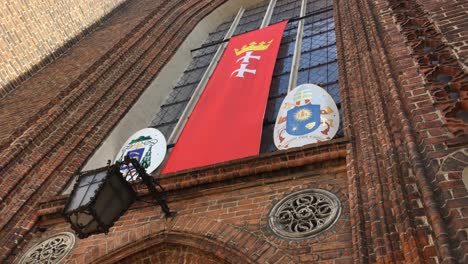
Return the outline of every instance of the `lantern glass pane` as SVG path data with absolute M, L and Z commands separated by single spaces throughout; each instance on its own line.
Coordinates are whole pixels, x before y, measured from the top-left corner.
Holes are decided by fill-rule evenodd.
M 86 191 L 87 187 L 80 187 L 75 190 L 75 191 L 71 193 L 71 199 L 67 209 L 66 208 L 66 212 L 70 212 L 76 209 L 80 206 Z
M 106 177 L 108 171 L 103 171 L 95 174 L 85 175 L 80 176 L 78 185 L 73 192 L 72 190 L 70 203 L 66 209 L 66 212 L 70 212 L 76 209 L 81 206 L 88 204 L 91 200 L 100 184 Z
M 83 206 L 89 203 L 93 197 L 97 195 L 96 193 L 95 193 L 97 189 L 98 191 L 99 185 L 102 183 L 93 183 L 90 185 L 88 185 L 88 187 L 84 194 L 83 201 L 82 199 L 81 206 Z
M 83 175 L 81 178 L 79 186 L 81 186 L 88 185 L 93 183 L 102 182 L 105 178 L 107 174 L 107 171 L 103 171 L 96 174 L 87 175 Z

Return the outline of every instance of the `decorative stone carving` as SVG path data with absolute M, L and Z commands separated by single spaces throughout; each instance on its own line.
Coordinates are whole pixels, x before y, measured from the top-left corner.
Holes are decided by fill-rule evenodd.
M 55 264 L 60 262 L 70 252 L 74 245 L 75 241 L 75 237 L 72 233 L 68 232 L 62 232 L 64 233 L 59 233 L 35 245 L 26 252 L 18 263 L 23 264 L 36 263 L 47 264 Z
M 468 133 L 468 95 L 466 87 L 468 86 L 467 74 L 464 71 L 451 51 L 449 46 L 443 41 L 443 36 L 436 28 L 434 24 L 429 18 L 430 17 L 421 7 L 416 1 L 409 1 L 391 0 L 390 3 L 395 14 L 396 22 L 400 25 L 402 32 L 406 38 L 408 44 L 413 48 L 413 53 L 426 80 L 427 86 L 435 101 L 434 104 L 441 112 L 445 117 L 449 130 L 457 137 L 462 137 Z
M 295 240 L 300 239 L 306 239 L 318 234 L 332 226 L 337 220 L 341 212 L 341 204 L 337 196 L 328 191 L 319 189 L 307 189 L 290 194 L 285 197 L 276 204 L 270 211 L 268 222 L 269 226 L 274 233 L 282 238 Z

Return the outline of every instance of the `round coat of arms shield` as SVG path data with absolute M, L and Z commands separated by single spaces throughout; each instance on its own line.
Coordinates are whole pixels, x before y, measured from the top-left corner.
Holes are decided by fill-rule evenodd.
M 274 132 L 274 143 L 278 149 L 286 149 L 303 146 L 309 144 L 321 142 L 332 139 L 336 134 L 338 130 L 340 122 L 338 109 L 332 97 L 322 88 L 314 84 L 303 84 L 290 91 L 283 101 L 280 108 L 275 125 Z
M 124 157 L 128 155 L 130 158 L 134 158 L 138 160 L 140 164 L 144 167 L 147 173 L 153 172 L 163 161 L 167 150 L 166 141 L 164 135 L 158 130 L 154 128 L 145 128 L 135 133 L 127 140 L 118 153 L 114 161 L 122 161 Z M 128 176 L 128 172 L 133 170 L 132 166 L 122 165 L 121 170 L 122 174 L 127 176 L 127 180 L 134 180 L 134 176 Z

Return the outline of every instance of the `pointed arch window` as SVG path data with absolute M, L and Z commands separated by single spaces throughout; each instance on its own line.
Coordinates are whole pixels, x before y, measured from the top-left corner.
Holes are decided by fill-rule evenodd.
M 324 88 L 333 98 L 341 113 L 341 101 L 339 93 L 338 70 L 335 31 L 335 26 L 333 16 L 333 0 L 308 0 L 302 36 L 302 45 L 297 76 L 297 85 L 305 83 L 314 83 Z M 149 126 L 159 129 L 165 136 L 169 138 L 202 77 L 209 65 L 228 30 L 233 22 L 234 18 L 219 25 L 216 30 L 209 35 L 204 44 L 205 48 L 197 49 L 192 53 L 193 59 L 187 68 Z M 288 91 L 288 85 L 295 46 L 298 21 L 289 23 L 284 33 L 275 67 L 265 114 L 261 146 L 261 153 L 276 151 L 273 141 L 273 134 L 274 124 L 281 104 Z M 269 2 L 267 1 L 245 11 L 236 27 L 233 35 L 245 33 L 259 28 L 264 18 Z M 277 0 L 271 15 L 270 25 L 284 20 L 300 17 L 301 1 Z M 340 128 L 335 138 L 343 136 L 343 130 L 340 123 Z

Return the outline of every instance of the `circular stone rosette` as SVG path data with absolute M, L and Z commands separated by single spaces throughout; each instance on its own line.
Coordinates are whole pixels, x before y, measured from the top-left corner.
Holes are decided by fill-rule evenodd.
M 293 240 L 300 240 L 310 238 L 326 230 L 335 224 L 341 213 L 341 203 L 336 195 L 328 191 L 320 189 L 306 189 L 288 195 L 275 204 L 271 210 L 268 217 L 268 224 L 273 233 L 282 238 Z
M 58 263 L 66 257 L 69 253 L 73 247 L 75 243 L 75 237 L 72 233 L 68 232 L 62 232 L 64 233 L 59 233 L 35 245 L 26 252 L 18 263 L 23 264 L 35 264 L 39 263 L 44 264 L 54 264 Z

